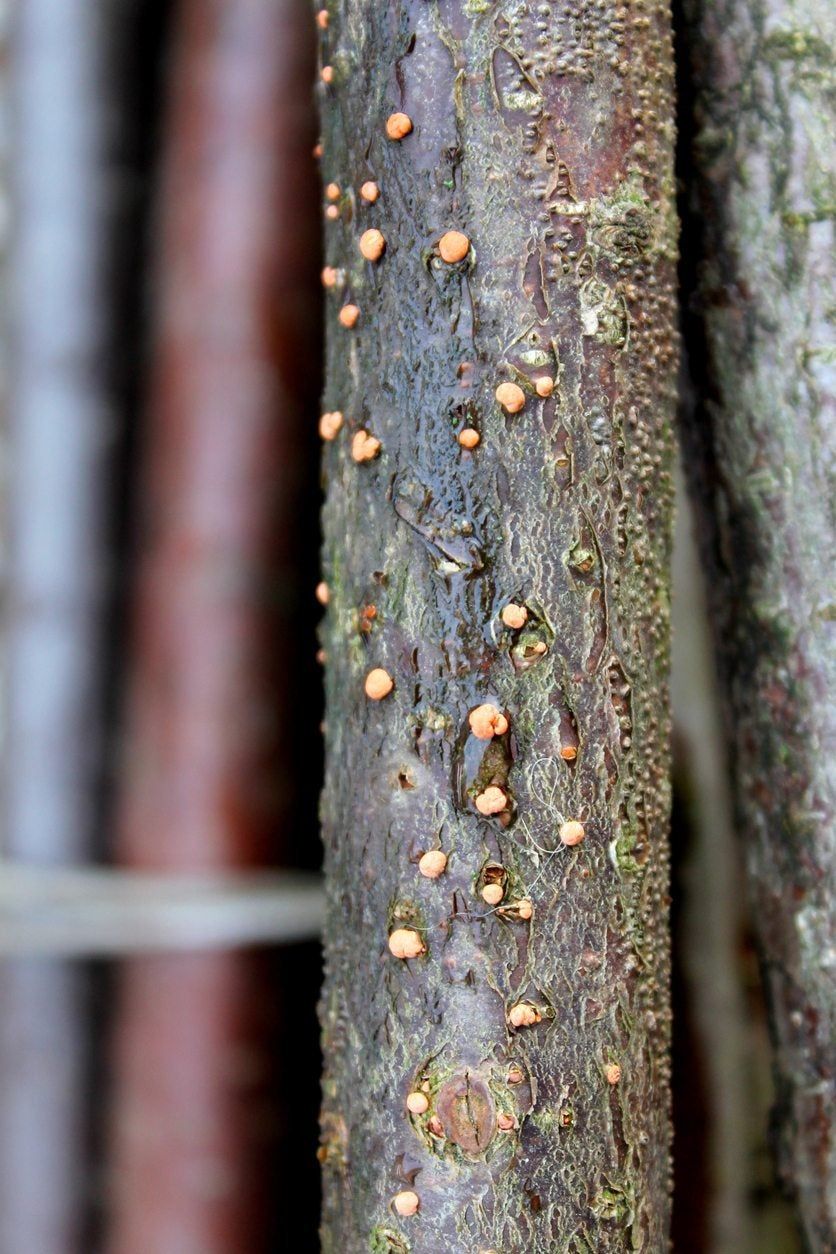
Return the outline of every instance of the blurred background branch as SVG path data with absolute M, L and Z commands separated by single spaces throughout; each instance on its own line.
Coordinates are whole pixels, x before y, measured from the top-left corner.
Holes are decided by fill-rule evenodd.
M 309 737 L 317 699 L 296 700 L 296 686 L 314 665 L 298 626 L 310 617 L 315 579 L 315 493 L 310 482 L 318 372 L 318 306 L 314 291 L 317 260 L 309 18 L 301 5 L 247 0 L 180 0 L 173 25 L 153 268 L 153 350 L 143 439 L 137 582 L 127 658 L 127 711 L 124 773 L 118 801 L 118 856 L 126 867 L 182 872 L 298 863 L 298 755 Z M 272 1176 L 285 1133 L 275 1058 L 300 1015 L 272 980 L 269 954 L 224 952 L 133 958 L 120 968 L 115 1031 L 111 1193 L 104 1247 L 113 1254 L 180 1248 L 217 1254 L 272 1248 Z
M 14 954 L 109 958 L 119 955 L 160 951 L 228 949 L 257 944 L 298 942 L 318 938 L 323 917 L 323 894 L 318 876 L 295 873 L 242 873 L 182 875 L 174 876 L 99 868 L 59 869 L 31 868 L 13 864 L 0 865 L 0 957 Z

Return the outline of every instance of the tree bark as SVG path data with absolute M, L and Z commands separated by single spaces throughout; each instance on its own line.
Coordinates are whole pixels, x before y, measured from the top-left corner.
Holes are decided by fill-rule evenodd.
M 324 568 L 331 594 L 324 635 L 327 658 L 327 774 L 323 811 L 329 903 L 324 996 L 323 1247 L 326 1251 L 664 1250 L 669 1216 L 667 833 L 669 800 L 668 621 L 675 343 L 671 43 L 667 5 L 651 0 L 631 7 L 405 0 L 398 8 L 334 3 L 322 40 L 325 183 L 339 215 L 327 218 L 329 325 L 325 410 L 345 417 L 325 452 Z M 486 703 L 501 714 L 489 741 L 470 732 L 469 714 Z M 364 676 L 375 667 L 388 671 L 395 689 L 378 701 L 364 695 Z M 466 257 L 447 263 L 438 240 L 452 229 L 470 238 Z M 380 261 L 364 263 L 357 237 L 374 227 L 386 238 Z M 417 860 L 430 849 L 447 855 L 446 869 L 436 880 L 422 875 Z M 387 138 L 387 116 L 405 113 L 413 127 L 400 141 Z M 522 626 L 508 626 L 501 615 L 513 605 L 526 611 Z M 390 951 L 417 941 L 422 955 L 401 960 Z M 347 304 L 360 310 L 354 328 L 336 316 Z M 357 190 L 370 179 L 381 193 L 371 204 Z M 465 428 L 480 433 L 472 450 L 457 442 Z M 491 907 L 482 891 L 499 884 L 502 902 Z
M 832 336 L 834 161 L 832 138 L 832 17 L 824 0 L 804 0 L 789 6 L 774 0 L 691 0 L 686 10 L 696 95 L 693 104 L 693 160 L 697 178 L 689 243 L 701 267 L 691 278 L 699 295 L 691 327 L 702 404 L 687 424 L 723 678 L 740 826 L 745 835 L 749 885 L 772 1024 L 778 1092 L 779 1160 L 782 1177 L 795 1195 L 808 1248 L 829 1251 L 836 1241 L 836 1083 L 832 1056 L 836 1027 L 836 985 L 833 968 L 836 783 L 836 652 L 832 627 L 836 429 Z
M 302 34 L 299 0 L 185 0 L 178 7 L 162 196 L 157 339 L 147 431 L 144 520 L 129 687 L 126 772 L 120 807 L 120 857 L 128 866 L 177 870 L 273 864 L 290 851 L 299 777 L 292 769 L 305 719 L 294 717 L 295 684 L 304 663 L 291 666 L 302 608 L 294 593 L 305 580 L 300 558 L 311 544 L 297 531 L 309 428 L 302 418 L 317 368 L 318 311 L 309 294 L 316 266 L 311 109 L 306 101 L 313 51 Z M 268 991 L 268 958 L 260 953 L 195 954 L 134 959 L 123 968 L 117 1027 L 114 1158 L 116 1186 L 106 1248 L 119 1254 L 169 1250 L 237 1254 L 269 1248 L 273 1159 L 279 1138 L 273 1051 L 277 1002 Z M 287 1032 L 299 1033 L 294 1009 Z

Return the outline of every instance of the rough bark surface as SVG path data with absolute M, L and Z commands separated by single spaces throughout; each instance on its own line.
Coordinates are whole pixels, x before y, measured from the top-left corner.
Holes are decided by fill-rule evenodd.
M 782 1176 L 796 1198 L 806 1240 L 812 1250 L 836 1249 L 836 1100 L 833 1043 L 836 1038 L 836 983 L 834 979 L 834 835 L 836 828 L 836 651 L 833 582 L 836 528 L 836 410 L 834 406 L 833 237 L 836 173 L 832 135 L 832 10 L 825 0 L 697 0 L 688 6 L 690 48 L 696 84 L 693 159 L 699 177 L 693 243 L 702 259 L 693 343 L 703 340 L 704 359 L 696 358 L 704 402 L 689 425 L 729 721 L 738 807 L 773 1033 L 778 1090 L 779 1157 Z
M 345 422 L 325 452 L 324 569 L 331 595 L 323 636 L 327 657 L 327 779 L 322 808 L 329 898 L 324 996 L 323 1247 L 327 1252 L 664 1250 L 669 1208 L 667 852 L 669 723 L 667 693 L 676 228 L 672 204 L 672 72 L 668 6 L 658 0 L 624 4 L 406 0 L 384 7 L 343 0 L 330 6 L 322 40 L 325 181 L 340 187 L 325 234 L 331 287 L 325 405 Z M 468 713 L 486 701 L 506 712 L 511 730 L 487 742 L 469 734 Z M 391 956 L 386 938 L 397 927 L 417 930 L 427 952 L 405 962 Z M 436 244 L 450 228 L 467 233 L 472 248 L 460 263 L 444 263 Z M 395 689 L 378 703 L 364 696 L 364 674 L 376 666 L 391 673 Z M 448 855 L 447 871 L 434 881 L 419 874 L 418 856 L 432 848 Z M 350 447 L 360 428 L 382 441 L 378 457 L 357 464 Z M 377 264 L 362 260 L 357 238 L 374 226 L 387 243 Z M 505 810 L 485 819 L 474 801 L 490 785 L 505 792 Z M 525 406 L 509 415 L 494 400 L 501 382 L 521 387 Z M 386 138 L 386 118 L 403 110 L 414 127 L 399 143 Z M 584 822 L 585 840 L 562 846 L 557 830 L 569 818 Z M 510 601 L 528 610 L 523 628 L 506 628 L 500 613 Z M 417 1214 L 398 1215 L 392 1198 L 403 1190 L 418 1195 Z M 491 910 L 480 891 L 493 878 L 505 889 L 502 904 Z M 539 1021 L 515 1030 L 510 1011 L 522 1001 Z M 427 1112 L 410 1116 L 404 1103 L 411 1090 L 425 1091 Z M 336 318 L 346 302 L 360 309 L 353 329 Z M 470 452 L 456 438 L 466 426 L 482 436 Z M 357 194 L 366 179 L 380 185 L 373 205 Z M 556 382 L 545 399 L 534 387 L 546 375 Z M 515 903 L 532 901 L 529 921 Z

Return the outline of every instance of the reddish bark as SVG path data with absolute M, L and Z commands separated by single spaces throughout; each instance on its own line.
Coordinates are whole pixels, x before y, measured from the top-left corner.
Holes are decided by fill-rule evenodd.
M 127 756 L 120 819 L 120 856 L 132 866 L 191 870 L 279 862 L 293 798 L 295 670 L 289 664 L 301 607 L 293 602 L 302 545 L 295 524 L 305 444 L 304 405 L 317 394 L 317 297 L 310 281 L 317 264 L 309 93 L 308 14 L 299 0 L 182 0 L 175 37 L 162 198 L 156 346 L 145 456 L 145 501 L 128 706 Z M 224 954 L 130 961 L 124 972 L 118 1023 L 114 1206 L 108 1249 L 115 1254 L 178 1250 L 213 1254 L 262 1250 L 266 1239 L 269 1151 L 275 1144 L 275 1114 L 269 1088 L 271 1038 L 264 958 Z

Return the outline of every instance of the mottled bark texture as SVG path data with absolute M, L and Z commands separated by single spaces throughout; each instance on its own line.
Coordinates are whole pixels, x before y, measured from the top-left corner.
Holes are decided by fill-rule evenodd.
M 343 428 L 325 450 L 324 568 L 331 596 L 323 637 L 327 656 L 327 777 L 323 809 L 330 914 L 326 929 L 323 1248 L 327 1251 L 664 1250 L 669 1210 L 667 850 L 669 725 L 667 692 L 674 330 L 675 219 L 672 204 L 672 72 L 668 6 L 658 0 L 615 4 L 408 0 L 388 6 L 345 1 L 332 5 L 322 39 L 325 182 L 340 186 L 326 236 L 331 287 L 325 410 L 343 412 Z M 506 712 L 511 729 L 487 742 L 469 733 L 468 713 L 485 701 Z M 404 962 L 389 953 L 387 933 L 413 928 L 427 952 Z M 452 228 L 470 237 L 468 255 L 450 265 L 439 256 L 438 238 Z M 395 690 L 376 703 L 364 695 L 364 674 L 376 666 L 391 673 Z M 357 238 L 374 226 L 387 243 L 378 263 L 363 262 Z M 382 441 L 377 457 L 357 464 L 350 449 L 360 428 Z M 424 878 L 417 859 L 432 848 L 450 859 L 439 879 Z M 519 386 L 524 407 L 510 415 L 494 399 L 501 382 Z M 486 819 L 475 804 L 489 786 L 503 792 L 503 810 Z M 404 111 L 414 127 L 399 143 L 386 137 L 386 118 Z M 557 833 L 563 820 L 582 820 L 586 839 L 567 848 Z M 418 1196 L 418 1213 L 402 1217 L 392 1199 L 401 1191 Z M 506 627 L 500 613 L 512 602 L 528 612 L 523 626 Z M 427 1111 L 410 1116 L 404 1103 L 411 1090 L 424 1090 Z M 502 886 L 502 902 L 492 910 L 481 895 L 488 881 Z M 346 303 L 360 309 L 353 329 L 336 317 Z M 373 205 L 357 194 L 367 179 L 380 185 Z M 456 439 L 468 427 L 482 440 L 469 452 Z M 535 1023 L 512 1027 L 520 1002 Z
M 691 0 L 688 7 L 690 50 L 695 81 L 693 160 L 697 178 L 691 245 L 702 259 L 692 337 L 703 402 L 688 425 L 698 491 L 734 760 L 737 802 L 773 1031 L 778 1089 L 779 1156 L 782 1176 L 796 1196 L 807 1243 L 815 1251 L 836 1248 L 836 1144 L 834 930 L 834 841 L 836 806 L 836 661 L 833 564 L 836 553 L 836 413 L 834 409 L 833 222 L 836 188 L 832 101 L 834 86 L 832 8 L 825 0 Z

